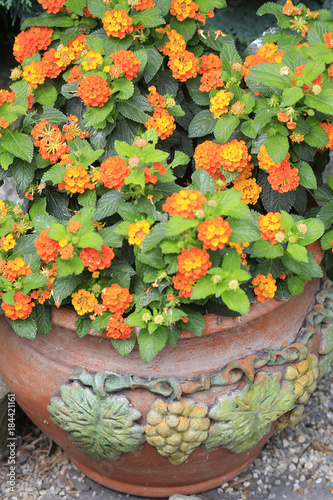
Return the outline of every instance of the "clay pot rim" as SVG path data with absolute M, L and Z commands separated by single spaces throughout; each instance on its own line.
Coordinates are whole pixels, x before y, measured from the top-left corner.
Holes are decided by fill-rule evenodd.
M 255 321 L 260 317 L 264 316 L 286 303 L 282 300 L 272 299 L 263 303 L 251 303 L 249 314 L 245 316 L 240 316 L 235 318 L 229 317 L 223 317 L 209 313 L 204 315 L 206 324 L 202 336 L 205 336 L 228 330 L 237 326 L 237 322 L 241 323 L 243 327 Z M 53 305 L 52 310 L 52 321 L 56 325 L 76 332 L 75 323 L 77 318 L 74 310 L 64 307 L 57 308 Z M 306 247 L 313 253 L 316 262 L 320 264 L 323 256 L 323 252 L 319 240 Z M 192 332 L 183 328 L 180 335 L 180 339 L 185 339 L 194 338 L 197 336 Z M 98 333 L 91 328 L 89 335 L 105 338 L 109 338 L 104 332 Z M 141 328 L 135 327 L 137 337 Z

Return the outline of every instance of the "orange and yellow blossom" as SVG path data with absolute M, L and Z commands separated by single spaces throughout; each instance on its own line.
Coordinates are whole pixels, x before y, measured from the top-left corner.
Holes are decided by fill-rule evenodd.
M 26 276 L 32 273 L 31 268 L 30 270 L 30 265 L 26 265 L 23 259 L 19 257 L 18 257 L 13 260 L 11 260 L 7 261 L 5 268 L 2 273 L 2 276 L 10 281 L 14 282 L 18 277 L 22 276 Z
M 112 283 L 111 287 L 107 287 L 103 289 L 101 296 L 102 301 L 104 306 L 112 313 L 121 314 L 128 308 L 131 303 L 133 299 L 127 288 L 122 288 L 118 283 Z
M 115 314 L 110 317 L 109 323 L 106 328 L 107 332 L 107 337 L 115 339 L 119 339 L 123 340 L 131 337 L 131 334 L 134 328 L 128 325 L 125 321 L 121 314 Z
M 220 153 L 220 157 L 221 165 L 224 170 L 231 171 L 236 171 L 241 172 L 247 167 L 248 163 L 251 159 L 251 155 L 249 154 L 248 149 L 244 141 L 240 140 L 233 139 L 231 142 L 225 143 L 221 145 Z
M 184 51 L 175 55 L 170 55 L 168 65 L 172 72 L 172 76 L 176 79 L 184 82 L 188 80 L 197 76 L 199 68 L 199 61 L 192 52 L 185 50 Z
M 203 206 L 207 199 L 200 191 L 195 191 L 190 189 L 184 190 L 174 193 L 169 197 L 167 198 L 165 203 L 162 208 L 166 212 L 171 216 L 179 215 L 183 218 L 195 219 L 195 212 L 198 210 L 202 210 Z
M 220 169 L 222 160 L 221 155 L 221 146 L 211 141 L 205 141 L 197 146 L 194 153 L 195 167 L 196 169 L 200 168 L 206 171 L 215 181 L 219 179 L 225 180 L 225 176 L 222 174 Z
M 198 239 L 203 242 L 203 248 L 208 249 L 215 250 L 224 248 L 225 244 L 227 244 L 232 231 L 228 221 L 224 220 L 222 217 L 218 216 L 211 220 L 207 219 L 202 223 L 197 226 L 198 234 Z
M 94 294 L 84 289 L 81 289 L 71 295 L 72 299 L 72 304 L 74 308 L 78 315 L 83 315 L 94 311 L 95 307 L 98 303 L 98 302 Z
M 122 9 L 118 10 L 107 11 L 104 16 L 102 20 L 103 26 L 108 36 L 111 36 L 122 39 L 129 33 L 133 32 L 132 22 L 132 18 L 127 14 L 125 10 Z
M 124 182 L 126 177 L 130 174 L 130 170 L 127 166 L 127 164 L 125 160 L 117 156 L 115 157 L 111 157 L 105 160 L 101 165 L 100 179 L 104 186 L 110 188 L 110 189 L 114 188 L 119 191 L 124 184 Z
M 90 272 L 93 272 L 97 270 L 102 270 L 111 267 L 111 262 L 115 256 L 112 248 L 104 244 L 102 244 L 100 251 L 96 249 L 92 248 L 85 248 L 81 250 L 80 257 L 85 267 L 87 267 Z
M 104 79 L 97 75 L 88 75 L 87 77 L 83 78 L 80 82 L 78 86 L 78 95 L 82 100 L 86 106 L 99 107 L 103 107 L 108 100 L 111 93 L 111 89 L 109 88 L 107 83 Z
M 201 277 L 206 275 L 208 270 L 212 265 L 209 254 L 205 249 L 200 249 L 196 247 L 193 247 L 189 250 L 184 248 L 177 258 L 178 264 L 178 270 L 185 278 L 193 280 L 197 280 Z
M 254 284 L 254 292 L 258 301 L 262 303 L 269 299 L 274 297 L 277 288 L 276 285 L 276 280 L 273 278 L 271 272 L 266 276 L 262 274 L 258 274 L 252 281 L 253 286 Z
M 237 178 L 233 181 L 233 185 L 232 189 L 238 190 L 242 192 L 241 200 L 247 204 L 256 204 L 260 196 L 262 189 L 257 183 L 255 178 L 250 178 L 246 179 L 242 178 Z
M 47 237 L 49 229 L 41 231 L 39 236 L 34 245 L 37 251 L 37 253 L 46 264 L 56 260 L 58 255 L 58 251 L 60 248 L 58 241 L 52 239 Z
M 281 216 L 280 212 L 269 212 L 265 215 L 259 215 L 258 225 L 260 229 L 261 233 L 261 239 L 269 241 L 273 245 L 278 243 L 276 236 L 278 234 L 278 238 L 284 236 L 283 228 L 280 220 Z
M 140 249 L 141 248 L 142 248 L 143 241 L 146 235 L 149 234 L 150 230 L 150 225 L 148 221 L 139 221 L 135 223 L 129 224 L 128 229 L 128 240 L 129 244 L 134 245 L 138 245 Z
M 232 92 L 224 90 L 220 90 L 215 96 L 210 99 L 211 106 L 210 107 L 210 111 L 214 114 L 214 118 L 217 118 L 224 114 L 228 112 L 228 110 L 227 106 L 228 106 L 233 95 Z
M 29 315 L 30 315 L 35 304 L 31 302 L 31 298 L 29 295 L 25 295 L 20 291 L 14 293 L 14 300 L 15 304 L 13 305 L 2 302 L 1 306 L 4 312 L 5 312 L 5 316 L 13 320 L 21 319 L 22 320 L 27 319 Z

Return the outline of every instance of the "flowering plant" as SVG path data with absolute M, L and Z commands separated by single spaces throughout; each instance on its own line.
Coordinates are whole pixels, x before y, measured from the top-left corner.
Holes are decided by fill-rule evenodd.
M 135 326 L 140 327 L 138 338 L 141 357 L 148 363 L 167 343 L 175 345 L 184 326 L 200 336 L 205 328 L 203 313 L 212 312 L 224 316 L 247 315 L 251 302 L 274 298 L 284 300 L 303 291 L 304 280 L 322 276 L 322 270 L 306 246 L 320 238 L 333 219 L 320 208 L 307 209 L 308 192 L 317 188 L 333 147 L 333 23 L 328 10 L 313 12 L 288 0 L 284 6 L 269 2 L 261 7 L 257 14 L 274 13 L 279 26 L 264 36 L 262 45 L 242 61 L 230 36 L 209 25 L 214 8 L 223 8 L 225 0 L 64 0 L 39 0 L 47 13 L 25 21 L 14 43 L 14 56 L 20 65 L 13 70 L 11 91 L 0 90 L 0 179 L 13 176 L 23 205 L 0 201 L 0 284 L 2 309 L 17 334 L 32 339 L 37 333 L 46 334 L 51 326 L 51 306 L 70 306 L 77 312 L 76 328 L 79 336 L 106 331 L 117 351 L 126 356 L 136 343 Z M 330 234 L 323 237 L 325 249 Z

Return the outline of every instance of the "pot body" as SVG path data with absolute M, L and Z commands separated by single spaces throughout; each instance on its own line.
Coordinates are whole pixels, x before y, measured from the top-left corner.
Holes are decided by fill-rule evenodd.
M 125 359 L 113 347 L 108 339 L 89 335 L 80 340 L 74 330 L 74 313 L 65 307 L 53 311 L 54 324 L 48 336 L 38 335 L 33 341 L 17 336 L 4 316 L 0 317 L 0 375 L 30 419 L 66 451 L 73 463 L 89 477 L 112 489 L 146 497 L 166 497 L 176 493 L 193 494 L 215 487 L 235 477 L 253 461 L 274 431 L 299 415 L 310 393 L 314 390 L 318 376 L 324 374 L 333 358 L 333 334 L 330 324 L 333 299 L 330 282 L 315 279 L 305 285 L 304 293 L 285 302 L 272 300 L 265 303 L 252 305 L 248 316 L 237 319 L 207 315 L 205 332 L 200 339 L 187 331 L 182 332 L 176 348 L 168 345 L 147 366 L 143 362 L 136 347 Z

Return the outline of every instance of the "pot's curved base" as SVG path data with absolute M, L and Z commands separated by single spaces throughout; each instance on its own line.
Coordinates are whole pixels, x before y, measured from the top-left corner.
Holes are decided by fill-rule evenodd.
M 236 468 L 229 472 L 216 477 L 209 480 L 193 484 L 168 487 L 156 486 L 146 486 L 127 483 L 110 478 L 98 473 L 74 458 L 69 454 L 67 454 L 70 460 L 81 472 L 94 481 L 110 489 L 124 493 L 139 496 L 153 498 L 163 498 L 168 497 L 174 494 L 184 494 L 186 495 L 200 493 L 217 487 L 233 479 L 249 467 L 262 450 L 264 444 L 258 449 L 255 447 L 256 452 L 252 454 L 249 458 Z

